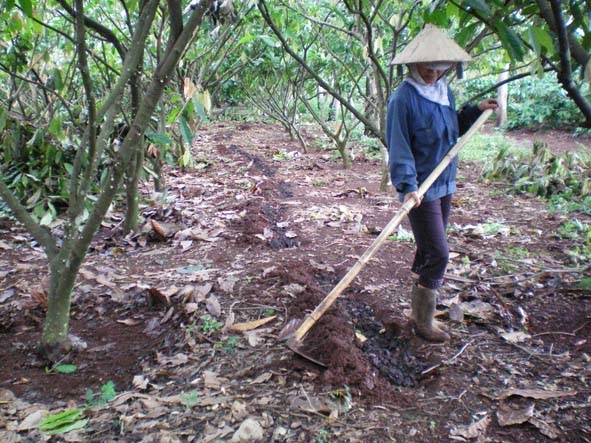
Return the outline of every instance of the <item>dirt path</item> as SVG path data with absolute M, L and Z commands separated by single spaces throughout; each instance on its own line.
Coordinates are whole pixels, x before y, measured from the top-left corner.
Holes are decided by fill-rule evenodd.
M 407 320 L 413 244 L 404 240 L 405 221 L 398 240 L 387 243 L 305 338 L 306 351 L 329 366 L 326 370 L 296 356 L 276 336 L 288 319 L 304 317 L 328 293 L 375 238 L 400 205 L 392 194 L 379 192 L 379 162 L 359 161 L 347 172 L 325 151 L 304 154 L 275 126 L 262 124 L 226 123 L 203 129 L 193 151 L 199 168 L 189 173 L 170 169 L 167 195 L 153 197 L 142 232 L 122 238 L 118 229 L 120 214 L 112 214 L 84 265 L 75 291 L 71 331 L 87 348 L 70 359 L 79 369 L 70 375 L 48 371 L 33 350 L 43 324 L 45 266 L 42 252 L 8 219 L 0 223 L 0 330 L 3 345 L 0 349 L 0 441 L 42 442 L 37 426 L 41 415 L 73 407 L 84 407 L 88 425 L 52 441 L 117 442 L 390 442 L 506 441 L 510 442 L 591 441 L 590 371 L 591 310 L 588 293 L 575 288 L 578 281 L 590 273 L 585 263 L 575 263 L 568 253 L 585 240 L 563 240 L 556 234 L 565 216 L 549 214 L 542 200 L 508 194 L 504 187 L 479 184 L 475 166 L 463 163 L 460 170 L 461 186 L 455 200 L 450 229 L 452 256 L 439 316 L 453 336 L 449 345 L 431 345 L 415 337 Z M 117 396 L 105 388 L 112 380 Z M 590 216 L 579 214 L 581 221 L 590 223 Z M 256 435 L 246 439 L 247 427 Z

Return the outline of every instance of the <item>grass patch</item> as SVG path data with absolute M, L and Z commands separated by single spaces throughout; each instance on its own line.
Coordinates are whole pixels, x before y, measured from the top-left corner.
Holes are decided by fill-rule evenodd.
M 527 150 L 514 144 L 499 131 L 491 134 L 476 133 L 466 144 L 460 152 L 459 157 L 461 161 L 478 162 L 489 163 L 496 157 L 498 152 L 502 150 L 507 153 L 517 155 L 526 152 Z

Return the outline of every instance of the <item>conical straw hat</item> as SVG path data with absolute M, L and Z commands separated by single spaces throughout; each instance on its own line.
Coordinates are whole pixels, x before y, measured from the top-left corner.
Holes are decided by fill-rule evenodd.
M 391 62 L 392 65 L 431 62 L 466 62 L 472 60 L 471 56 L 441 30 L 434 25 L 428 24 Z

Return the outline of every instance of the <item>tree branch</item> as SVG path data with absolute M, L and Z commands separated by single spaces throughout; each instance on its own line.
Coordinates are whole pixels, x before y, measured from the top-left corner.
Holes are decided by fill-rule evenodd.
M 119 40 L 115 34 L 109 29 L 100 23 L 97 22 L 88 17 L 84 17 L 84 24 L 95 31 L 113 45 L 119 54 L 122 59 L 127 51 L 125 47 Z M 76 11 L 64 0 L 56 0 L 72 17 L 76 17 Z
M 568 45 L 572 55 L 579 65 L 584 67 L 588 63 L 591 56 L 587 50 L 581 45 L 571 33 L 567 33 L 566 37 L 568 41 Z M 559 26 L 556 21 L 555 12 L 554 14 L 552 5 L 546 0 L 537 0 L 538 7 L 540 12 L 540 15 L 548 25 L 550 29 L 557 34 Z
M 270 15 L 265 0 L 258 1 L 258 7 L 267 24 L 280 41 L 285 51 L 313 77 L 318 84 L 345 107 L 380 139 L 380 140 L 386 146 L 385 135 L 375 125 L 350 103 L 339 94 L 321 77 L 294 51 L 285 39 L 273 21 Z
M 38 224 L 29 213 L 25 207 L 17 200 L 2 178 L 0 180 L 0 196 L 6 203 L 13 213 L 16 219 L 23 224 L 25 228 L 44 249 L 49 259 L 51 259 L 56 256 L 58 251 L 57 244 L 55 240 L 47 229 Z
M 558 72 L 558 78 L 561 83 L 568 94 L 577 105 L 585 117 L 586 121 L 586 126 L 591 126 L 591 105 L 587 99 L 582 95 L 580 90 L 576 85 L 572 77 L 572 71 L 570 57 L 570 48 L 568 35 L 562 12 L 560 0 L 550 0 L 553 16 L 556 26 L 556 33 L 558 38 L 560 61 L 560 68 Z
M 502 85 L 533 75 L 529 72 L 521 73 L 510 77 L 504 80 L 498 82 L 492 86 L 488 88 L 473 96 L 465 102 L 460 105 L 460 108 L 475 100 L 480 98 L 497 89 Z M 555 70 L 552 68 L 546 68 L 543 72 L 551 72 Z

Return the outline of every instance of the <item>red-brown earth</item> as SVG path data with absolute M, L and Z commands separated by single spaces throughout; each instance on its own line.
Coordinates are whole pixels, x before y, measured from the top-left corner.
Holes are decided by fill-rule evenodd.
M 143 230 L 123 237 L 120 230 L 121 213 L 110 214 L 85 261 L 73 295 L 71 330 L 82 349 L 63 362 L 76 365 L 76 372 L 63 375 L 37 357 L 35 350 L 43 325 L 47 268 L 42 251 L 14 220 L 0 219 L 0 440 L 4 442 L 222 442 L 230 441 L 311 442 L 581 442 L 591 442 L 591 308 L 588 293 L 576 284 L 591 274 L 589 263 L 568 252 L 584 245 L 585 239 L 561 239 L 557 230 L 570 217 L 590 224 L 590 215 L 550 213 L 545 202 L 529 195 L 512 195 L 506 183 L 485 184 L 479 180 L 480 167 L 465 162 L 460 165 L 460 189 L 456 196 L 450 225 L 451 262 L 439 306 L 440 320 L 453 335 L 450 344 L 430 344 L 414 336 L 408 317 L 413 243 L 403 240 L 409 224 L 404 220 L 398 241 L 388 241 L 304 338 L 302 351 L 328 366 L 318 366 L 290 350 L 277 336 L 290 319 L 302 319 L 330 292 L 374 240 L 400 206 L 392 192 L 380 192 L 380 162 L 358 155 L 351 170 L 345 170 L 328 150 L 319 149 L 316 136 L 308 135 L 311 148 L 305 153 L 276 125 L 230 122 L 203 127 L 193 149 L 197 167 L 189 171 L 167 170 L 167 193 L 153 196 L 146 182 Z M 82 429 L 55 436 L 39 433 L 40 418 L 73 407 L 83 408 L 88 421 Z M 574 139 L 561 131 L 507 134 L 525 144 L 539 138 L 555 152 L 590 149 L 590 138 Z M 248 426 L 255 428 L 255 437 L 246 438 Z

